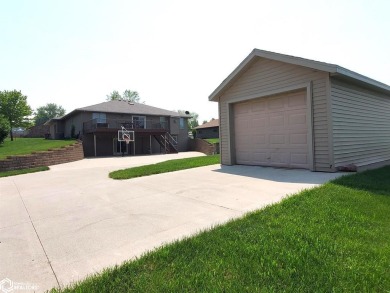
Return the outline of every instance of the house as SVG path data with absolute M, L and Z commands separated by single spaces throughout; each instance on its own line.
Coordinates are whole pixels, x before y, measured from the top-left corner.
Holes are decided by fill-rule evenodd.
M 212 119 L 212 120 L 194 128 L 196 131 L 196 138 L 206 139 L 209 138 L 219 138 L 219 119 Z
M 254 49 L 239 65 L 215 90 L 209 97 L 210 101 L 219 102 L 221 162 L 225 165 L 238 164 L 311 169 L 309 170 L 331 172 L 351 167 L 359 169 L 374 167 L 390 163 L 390 86 L 336 65 L 276 53 Z
M 50 138 L 57 139 L 75 137 L 82 139 L 85 156 L 139 155 L 141 154 L 172 153 L 180 151 L 187 151 L 188 147 L 188 125 L 187 120 L 191 115 L 183 114 L 154 107 L 139 103 L 135 103 L 122 100 L 115 100 L 76 109 L 62 117 L 49 120 L 46 124 L 50 126 Z M 128 131 L 134 131 L 134 140 L 127 145 L 118 134 L 122 127 Z
M 27 129 L 27 132 L 25 136 L 23 137 L 34 138 L 42 138 L 46 137 L 50 130 L 50 127 L 47 125 L 36 125 Z

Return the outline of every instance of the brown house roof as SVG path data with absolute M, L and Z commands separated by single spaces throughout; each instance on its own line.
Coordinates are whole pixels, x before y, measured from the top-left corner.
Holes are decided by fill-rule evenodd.
M 214 119 L 202 125 L 196 127 L 193 129 L 202 129 L 206 128 L 219 127 L 219 119 Z
M 161 116 L 184 117 L 190 117 L 190 115 L 180 114 L 178 112 L 172 111 L 167 110 L 155 107 L 140 103 L 131 102 L 120 100 L 113 100 L 81 108 L 74 109 L 79 111 L 100 112 L 110 113 L 133 114 L 137 114 L 150 115 Z
M 62 120 L 68 117 L 77 112 L 93 112 L 110 113 L 129 114 L 150 115 L 155 116 L 159 116 L 182 117 L 189 118 L 192 116 L 185 114 L 181 114 L 177 112 L 163 109 L 147 105 L 140 103 L 124 101 L 125 100 L 114 100 L 97 104 L 76 109 L 65 115 L 61 117 L 57 117 L 50 120 L 46 123 L 57 120 Z

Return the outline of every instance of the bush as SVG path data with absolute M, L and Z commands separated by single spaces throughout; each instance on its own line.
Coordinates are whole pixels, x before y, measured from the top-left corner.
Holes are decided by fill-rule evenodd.
M 73 125 L 72 124 L 71 131 L 71 138 L 76 138 L 75 130 L 75 126 Z
M 8 135 L 11 129 L 9 122 L 3 115 L 0 115 L 0 144 L 2 144 L 3 143 L 5 139 Z

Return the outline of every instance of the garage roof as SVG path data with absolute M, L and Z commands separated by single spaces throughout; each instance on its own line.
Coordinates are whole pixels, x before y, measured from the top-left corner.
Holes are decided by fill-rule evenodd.
M 322 71 L 327 72 L 332 76 L 337 76 L 346 78 L 386 93 L 390 94 L 390 86 L 360 74 L 337 65 L 293 56 L 276 53 L 257 49 L 254 49 L 239 65 L 214 91 L 209 97 L 209 101 L 216 101 L 222 95 L 224 91 L 232 85 L 240 76 L 244 72 L 256 61 L 259 57 L 306 67 Z

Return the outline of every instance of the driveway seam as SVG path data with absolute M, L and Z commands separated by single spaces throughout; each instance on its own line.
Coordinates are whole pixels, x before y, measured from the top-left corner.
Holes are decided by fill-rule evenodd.
M 184 198 L 203 203 L 214 206 L 229 210 L 237 212 L 243 212 L 243 211 L 235 209 L 220 205 L 209 202 L 199 199 L 178 194 L 174 194 L 167 192 L 168 194 Z
M 18 193 L 21 200 L 27 213 L 30 220 L 30 222 L 33 228 L 41 246 L 50 267 L 56 280 L 58 287 L 59 288 L 60 288 L 60 284 L 55 272 L 53 268 L 50 260 L 45 249 L 41 240 L 34 224 L 31 217 L 29 212 L 23 199 L 21 195 L 18 187 L 14 180 L 12 180 Z

